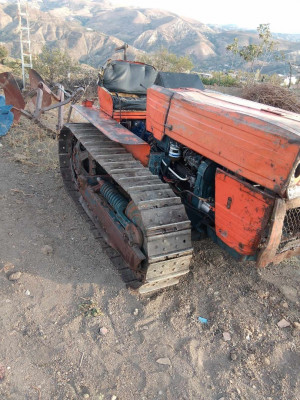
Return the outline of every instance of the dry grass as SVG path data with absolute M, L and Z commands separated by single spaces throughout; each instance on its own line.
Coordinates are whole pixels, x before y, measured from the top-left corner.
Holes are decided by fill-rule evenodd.
M 263 84 L 255 84 L 245 87 L 242 94 L 243 98 L 268 105 L 279 108 L 298 113 L 300 112 L 300 98 L 289 89 L 267 83 Z
M 14 160 L 25 165 L 34 166 L 41 170 L 57 169 L 58 165 L 58 154 L 57 147 L 58 145 L 57 140 L 50 137 L 46 130 L 38 126 L 31 121 L 23 117 L 18 124 L 12 127 L 5 138 L 3 140 L 3 144 L 10 148 L 9 150 Z
M 59 165 L 57 135 L 55 135 L 57 122 L 58 122 L 58 109 L 53 109 L 42 115 L 41 120 L 42 127 L 23 116 L 21 118 L 18 124 L 14 125 L 9 131 L 6 136 L 2 139 L 2 143 L 6 146 L 13 159 L 23 165 L 34 166 L 40 170 L 56 169 Z M 81 115 L 73 111 L 71 119 L 72 122 L 86 122 L 86 120 L 81 117 Z M 66 123 L 70 105 L 69 104 L 64 107 L 64 119 Z M 26 110 L 33 113 L 34 109 L 34 105 L 30 102 L 26 106 Z

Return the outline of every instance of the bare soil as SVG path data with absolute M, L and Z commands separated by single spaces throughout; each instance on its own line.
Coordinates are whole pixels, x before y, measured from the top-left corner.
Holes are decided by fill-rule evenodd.
M 77 399 L 106 400 L 224 400 L 300 400 L 300 320 L 300 260 L 296 258 L 262 270 L 257 270 L 252 262 L 238 263 L 208 239 L 194 243 L 195 252 L 191 273 L 177 286 L 148 297 L 138 297 L 126 288 L 105 251 L 93 237 L 86 222 L 81 218 L 64 188 L 57 165 L 56 143 L 42 134 L 26 145 L 21 132 L 32 132 L 31 126 L 24 122 L 0 140 L 0 272 L 0 400 L 73 400 Z M 291 325 L 281 328 L 276 324 L 283 319 Z M 198 317 L 207 318 L 208 324 L 199 322 Z M 43 161 L 43 154 L 47 154 L 47 162 Z

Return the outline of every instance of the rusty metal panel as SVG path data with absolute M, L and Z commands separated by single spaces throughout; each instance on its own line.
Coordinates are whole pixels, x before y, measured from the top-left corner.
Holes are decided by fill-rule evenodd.
M 240 254 L 247 255 L 254 255 L 261 241 L 262 235 L 269 221 L 274 204 L 275 198 L 223 171 L 217 169 L 216 178 L 215 215 L 215 227 L 217 236 L 225 243 Z
M 186 146 L 225 167 L 235 173 L 272 190 L 283 196 L 290 181 L 290 173 L 298 162 L 300 141 L 300 119 L 297 114 L 284 112 L 280 116 L 278 109 L 270 111 L 270 107 L 264 110 L 261 104 L 248 101 L 241 101 L 233 96 L 221 95 L 216 96 L 204 91 L 185 89 L 172 90 L 154 86 L 148 89 L 147 102 L 147 130 L 160 140 L 165 134 Z
M 9 72 L 5 72 L 0 74 L 0 86 L 3 90 L 5 95 L 6 105 L 13 105 L 14 108 L 11 110 L 14 115 L 14 122 L 18 122 L 20 118 L 21 114 L 21 110 L 25 109 L 25 102 L 22 95 L 18 85 L 13 75 Z
M 72 108 L 80 114 L 109 138 L 113 141 L 118 143 L 130 145 L 147 145 L 147 143 L 127 129 L 121 125 L 109 116 L 95 107 L 85 107 L 76 105 Z

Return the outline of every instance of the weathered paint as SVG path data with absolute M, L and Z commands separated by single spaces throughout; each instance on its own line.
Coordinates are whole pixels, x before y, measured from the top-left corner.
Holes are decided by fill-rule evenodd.
M 147 92 L 147 129 L 160 141 L 165 134 L 177 141 L 234 172 L 281 195 L 284 195 L 289 181 L 291 171 L 295 166 L 299 157 L 300 133 L 300 120 L 297 114 L 287 112 L 280 115 L 271 112 L 261 111 L 262 105 L 230 96 L 217 95 L 198 90 L 184 89 L 166 89 L 153 85 Z
M 102 111 L 95 107 L 85 107 L 77 105 L 73 106 L 73 108 L 97 128 L 104 134 L 113 141 L 119 143 L 131 153 L 132 153 L 135 158 L 142 162 L 145 167 L 148 163 L 148 158 L 150 151 L 150 146 L 143 140 L 139 137 L 134 134 Z
M 30 90 L 35 90 L 40 87 L 43 91 L 42 103 L 41 106 L 43 107 L 47 107 L 51 105 L 52 101 L 52 96 L 54 96 L 54 94 L 52 92 L 45 83 L 41 76 L 38 73 L 38 72 L 33 69 L 30 69 L 29 72 Z M 31 99 L 35 105 L 36 101 L 36 93 Z M 61 100 L 59 98 L 55 96 L 55 98 L 58 102 L 59 101 Z
M 14 107 L 12 111 L 14 115 L 14 121 L 16 124 L 19 120 L 21 115 L 21 110 L 25 109 L 25 102 L 22 95 L 18 85 L 13 75 L 9 72 L 5 72 L 0 74 L 0 88 L 3 89 L 6 101 L 6 104 L 11 105 Z
M 263 232 L 267 225 L 271 214 L 275 199 L 271 196 L 225 172 L 221 170 L 217 170 L 215 180 L 216 184 L 215 193 L 215 228 L 217 236 L 227 245 L 239 253 L 245 255 L 254 255 L 261 240 Z
M 113 104 L 112 95 L 108 90 L 103 87 L 98 86 L 98 96 L 100 108 L 100 110 L 107 114 L 107 115 L 120 122 L 121 120 L 146 119 L 146 111 L 121 110 L 114 110 L 113 108 Z

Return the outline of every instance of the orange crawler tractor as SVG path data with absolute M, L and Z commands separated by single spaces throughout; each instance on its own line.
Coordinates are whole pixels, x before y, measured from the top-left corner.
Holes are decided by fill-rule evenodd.
M 80 202 L 102 236 L 122 257 L 121 271 L 125 272 L 127 282 L 142 294 L 178 283 L 179 278 L 188 273 L 192 255 L 191 229 L 211 238 L 239 260 L 256 260 L 257 266 L 264 267 L 271 263 L 278 263 L 285 258 L 300 255 L 300 118 L 297 114 L 234 97 L 206 90 L 197 75 L 176 73 L 158 73 L 151 65 L 125 61 L 112 61 L 106 65 L 98 82 L 99 109 L 86 102 L 82 106 L 74 105 L 73 109 L 86 119 L 87 123 L 67 123 L 61 130 L 59 143 L 61 170 L 66 185 L 73 197 Z

